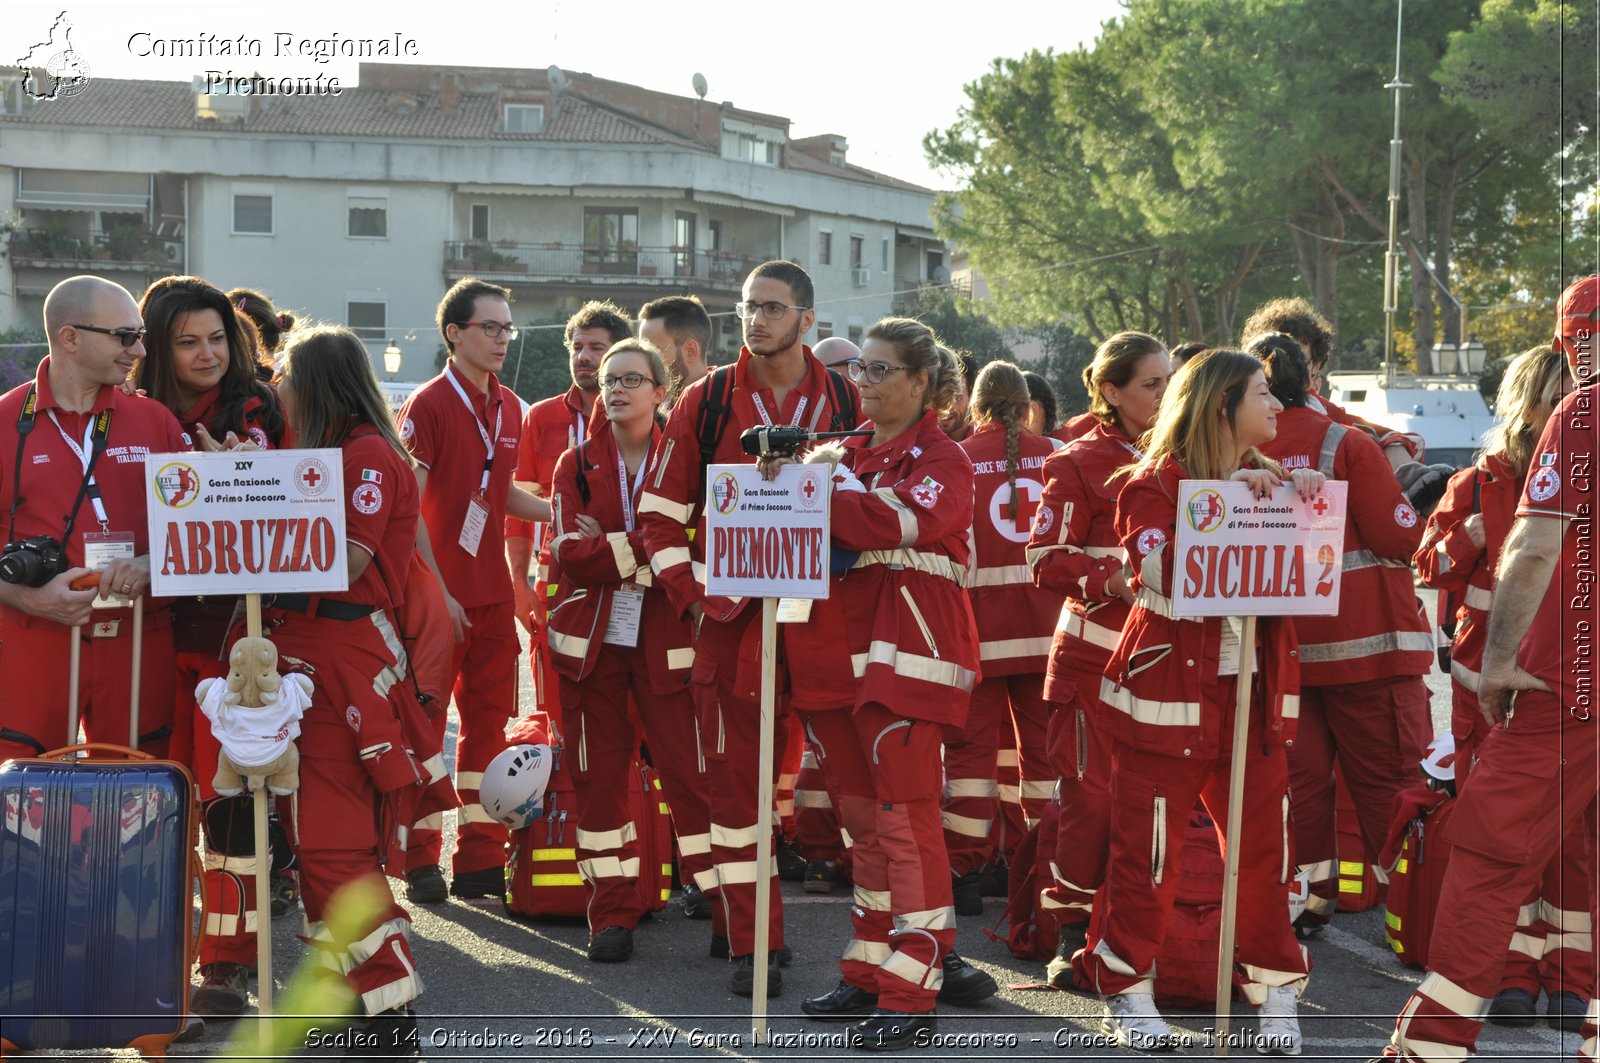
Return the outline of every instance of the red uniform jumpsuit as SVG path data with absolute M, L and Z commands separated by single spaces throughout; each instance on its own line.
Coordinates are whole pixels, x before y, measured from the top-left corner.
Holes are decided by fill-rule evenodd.
M 1228 672 L 1224 618 L 1177 619 L 1170 615 L 1177 486 L 1187 473 L 1171 457 L 1134 473 L 1119 495 L 1116 528 L 1133 567 L 1137 598 L 1102 680 L 1099 718 L 1113 742 L 1112 825 L 1101 940 L 1084 956 L 1087 973 L 1102 995 L 1153 992 L 1154 961 L 1166 934 L 1190 812 L 1199 797 L 1216 823 L 1227 823 L 1237 664 Z M 1308 964 L 1288 920 L 1285 895 L 1293 871 L 1285 743 L 1292 740 L 1298 705 L 1298 668 L 1292 626 L 1276 618 L 1262 618 L 1257 625 L 1258 643 L 1244 778 L 1237 909 L 1237 962 L 1245 995 L 1254 1005 L 1264 1003 L 1269 986 L 1304 984 Z
M 946 781 L 942 817 L 952 873 L 959 876 L 979 869 L 995 855 L 989 836 L 1000 803 L 996 780 L 997 728 L 1014 730 L 1020 773 L 1020 800 L 1028 825 L 1037 822 L 1043 805 L 1053 796 L 1054 779 L 1045 750 L 1049 711 L 1044 695 L 1044 672 L 1058 606 L 1055 597 L 1034 587 L 1024 557 L 1030 526 L 1044 490 L 1040 470 L 1047 455 L 1060 447 L 1056 441 L 1024 430 L 1019 440 L 1016 516 L 1008 514 L 1012 490 L 1007 472 L 1007 426 L 994 422 L 978 428 L 960 445 L 974 466 L 975 483 L 972 522 L 972 569 L 967 582 L 972 609 L 983 636 L 980 646 L 983 681 L 973 690 L 965 725 L 946 728 L 944 759 Z
M 1477 762 L 1459 798 L 1451 824 L 1453 849 L 1442 887 L 1429 949 L 1431 970 L 1400 1012 L 1387 1054 L 1420 1061 L 1460 1060 L 1470 1055 L 1493 995 L 1497 990 L 1520 910 L 1575 827 L 1595 834 L 1600 774 L 1600 729 L 1595 721 L 1594 641 L 1600 622 L 1594 587 L 1595 454 L 1600 446 L 1595 417 L 1596 391 L 1591 384 L 1569 394 L 1551 415 L 1535 453 L 1517 511 L 1518 520 L 1560 520 L 1564 528 L 1559 559 L 1518 653 L 1517 665 L 1548 684 L 1551 691 L 1518 691 L 1505 724 L 1493 727 L 1477 748 Z M 1591 995 L 1579 1057 L 1596 1061 L 1597 1001 Z M 1589 891 L 1589 934 L 1600 924 L 1600 898 Z
M 1094 430 L 1100 423 L 1093 413 L 1083 413 L 1070 418 L 1054 431 L 1050 433 L 1050 437 L 1064 443 L 1070 443 Z
M 705 889 L 716 888 L 710 857 L 710 829 L 689 679 L 694 659 L 692 628 L 654 584 L 636 519 L 639 490 L 649 470 L 648 457 L 635 477 L 628 477 L 609 425 L 601 430 L 562 456 L 554 473 L 552 551 L 558 558 L 560 579 L 547 631 L 565 713 L 564 739 L 574 772 L 578 803 L 577 848 L 579 870 L 593 891 L 587 914 L 592 935 L 612 925 L 632 929 L 640 919 L 638 832 L 649 827 L 629 820 L 628 781 L 642 738 L 630 711 L 630 694 L 661 781 L 683 852 L 683 873 Z M 637 601 L 636 622 L 607 637 L 615 599 L 621 594 Z M 593 539 L 579 535 L 576 517 L 582 513 L 597 520 L 605 534 Z M 580 460 L 584 488 L 579 487 Z
M 1351 485 L 1342 562 L 1341 610 L 1337 616 L 1296 618 L 1302 689 L 1298 734 L 1288 754 L 1298 864 L 1310 877 L 1307 912 L 1327 922 L 1337 900 L 1334 767 L 1337 757 L 1355 805 L 1370 864 L 1375 864 L 1386 840 L 1395 796 L 1411 784 L 1433 734 L 1428 690 L 1422 677 L 1435 665 L 1434 641 L 1417 604 L 1410 563 L 1422 535 L 1422 522 L 1406 499 L 1382 450 L 1366 433 L 1339 425 L 1311 409 L 1290 407 L 1278 415 L 1276 437 L 1261 446 L 1262 452 L 1287 468 L 1312 468 Z
M 430 473 L 421 504 L 439 574 L 471 624 L 454 650 L 447 682 L 460 718 L 456 757 L 456 787 L 462 799 L 453 869 L 458 874 L 504 866 L 505 829 L 482 808 L 476 797 L 484 768 L 504 747 L 504 723 L 516 714 L 518 644 L 512 590 L 504 549 L 505 506 L 520 429 L 518 399 L 491 374 L 486 392 L 478 389 L 452 366 L 411 395 L 400 414 L 401 434 L 419 465 Z M 427 820 L 413 824 L 407 870 L 439 863 L 441 837 L 437 823 Z M 463 546 L 463 524 L 474 504 L 487 510 L 475 554 Z M 435 716 L 435 726 L 442 744 L 446 715 Z
M 573 384 L 566 392 L 532 404 L 523 419 L 514 480 L 533 485 L 533 492 L 542 498 L 552 497 L 555 467 L 563 453 L 592 435 L 596 426 L 605 424 L 603 414 L 597 416 L 596 399 Z M 530 641 L 530 667 L 534 681 L 536 705 L 554 720 L 558 734 L 561 730 L 558 677 L 541 632 L 555 601 L 556 586 L 551 581 L 549 544 L 555 533 L 550 524 L 537 525 L 508 517 L 506 524 L 507 536 L 529 537 L 534 550 L 535 614 L 531 619 L 534 636 Z M 513 579 L 525 579 L 525 573 L 513 573 Z
M 833 547 L 861 553 L 848 573 L 834 581 L 829 599 L 815 603 L 809 623 L 784 626 L 785 650 L 808 667 L 792 675 L 793 702 L 803 715 L 853 845 L 853 935 L 839 962 L 842 980 L 878 996 L 878 1008 L 915 1014 L 932 1011 L 944 978 L 941 960 L 954 944 L 956 923 L 940 818 L 940 746 L 947 728 L 962 724 L 978 668 L 978 634 L 962 584 L 968 563 L 974 480 L 971 464 L 930 412 L 908 430 L 882 446 L 851 445 L 845 460 L 866 490 L 835 490 L 831 498 Z
M 1111 763 L 1110 740 L 1100 721 L 1100 684 L 1131 607 L 1107 588 L 1107 582 L 1126 562 L 1115 524 L 1117 494 L 1122 481 L 1113 479 L 1117 470 L 1138 460 L 1140 452 L 1117 427 L 1099 425 L 1044 462 L 1045 488 L 1026 553 L 1035 583 L 1042 589 L 1064 598 L 1051 648 L 1045 694 L 1058 707 L 1052 716 L 1049 737 L 1050 760 L 1060 778 L 1060 824 L 1050 883 L 1041 890 L 1040 909 L 1053 914 L 1059 926 L 1087 924 L 1095 894 L 1103 882 L 1109 844 Z
M 1424 583 L 1455 596 L 1457 626 L 1452 645 L 1452 723 L 1458 788 L 1465 785 L 1475 751 L 1492 730 L 1481 715 L 1476 693 L 1487 633 L 1487 619 L 1500 553 L 1513 521 L 1523 479 L 1498 456 L 1488 456 L 1484 468 L 1465 468 L 1453 476 L 1431 518 L 1414 562 Z M 1537 997 L 1542 986 L 1551 993 L 1567 990 L 1586 997 L 1592 994 L 1595 974 L 1594 956 L 1584 927 L 1589 915 L 1586 901 L 1592 888 L 1593 841 L 1581 824 L 1575 824 L 1532 895 L 1523 901 L 1499 989 L 1520 988 Z M 1485 547 L 1473 545 L 1463 525 L 1474 512 L 1481 513 Z
M 725 911 L 731 958 L 751 955 L 754 949 L 757 832 L 770 824 L 768 800 L 758 796 L 760 608 L 704 594 L 703 471 L 700 454 L 699 421 L 708 385 L 712 376 L 688 386 L 671 412 L 660 452 L 640 503 L 641 526 L 653 571 L 680 616 L 698 602 L 706 612 L 697 635 L 692 684 L 702 748 L 710 764 L 706 775 L 712 839 L 712 858 Z M 835 414 L 824 367 L 806 349 L 807 376 L 788 392 L 780 409 L 770 388 L 759 386 L 748 368 L 752 355 L 743 348 L 734 367 L 715 370 L 734 374 L 728 419 L 713 457 L 715 464 L 754 463 L 738 442 L 742 430 L 764 424 L 797 424 L 823 432 L 831 427 Z M 767 869 L 771 899 L 768 948 L 774 952 L 783 946 L 782 902 L 773 869 Z M 780 701 L 777 734 L 785 725 L 786 706 Z
M 199 680 L 227 675 L 225 639 L 238 599 L 226 596 L 176 598 L 173 605 L 176 658 L 174 731 L 172 755 L 190 766 L 206 806 L 204 870 L 207 917 L 200 936 L 198 962 L 202 966 L 220 961 L 253 967 L 256 961 L 255 908 L 256 865 L 250 796 L 218 799 L 212 785 L 220 748 L 193 696 Z M 264 424 L 270 412 L 261 396 L 246 399 L 237 424 L 219 421 L 220 384 L 177 415 L 181 426 L 204 425 L 211 436 L 221 442 L 230 430 L 265 450 L 280 446 L 282 437 L 269 437 Z M 291 856 L 274 852 L 274 865 L 283 867 Z
M 393 598 L 382 573 L 403 571 L 415 547 L 418 500 L 415 476 L 407 463 L 374 428 L 361 424 L 342 445 L 348 550 L 369 553 L 373 559 L 347 592 L 263 601 L 264 633 L 278 648 L 280 671 L 306 674 L 313 682 L 312 704 L 300 722 L 300 788 L 295 798 L 297 850 L 306 925 L 303 935 L 316 949 L 321 964 L 345 977 L 370 1015 L 411 1003 L 424 988 L 410 948 L 410 919 L 405 909 L 394 903 L 381 869 L 390 821 L 398 811 L 400 793 L 425 784 L 426 772 L 413 755 L 389 691 L 406 679 L 405 655 L 391 618 Z M 336 940 L 324 917 L 339 888 L 358 880 L 377 893 L 382 905 L 360 923 L 353 939 Z
M 144 455 L 189 450 L 191 445 L 170 412 L 154 400 L 124 394 L 117 387 L 102 386 L 90 414 L 64 411 L 48 385 L 49 355 L 40 364 L 33 384 L 21 385 L 0 398 L 0 520 L 7 520 L 20 495 L 22 503 L 15 513 L 13 541 L 44 535 L 60 540 L 85 478 L 85 466 L 95 447 L 93 424 L 104 410 L 112 415 L 92 473 L 100 495 L 98 505 L 87 497 L 80 506 L 65 550 L 67 567 L 84 565 L 86 535 L 128 536 L 135 557 L 148 554 Z M 27 678 L 0 701 L 0 758 L 32 756 L 79 740 L 66 734 L 70 628 L 0 605 L 0 665 L 7 675 Z M 80 719 L 88 741 L 127 745 L 129 736 L 132 609 L 98 608 L 81 632 Z M 139 724 L 140 748 L 159 756 L 167 752 L 174 702 L 173 648 L 170 610 L 164 602 L 146 602 Z M 37 389 L 36 409 L 25 441 L 19 439 L 19 421 L 30 387 Z

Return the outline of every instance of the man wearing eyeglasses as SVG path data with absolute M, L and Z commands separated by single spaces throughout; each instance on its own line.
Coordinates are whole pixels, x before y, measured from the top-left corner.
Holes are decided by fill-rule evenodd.
M 423 519 L 418 528 L 419 549 L 440 579 L 456 642 L 445 684 L 451 689 L 460 722 L 456 758 L 456 787 L 462 799 L 449 893 L 459 897 L 497 897 L 503 894 L 506 830 L 484 810 L 477 795 L 483 769 L 504 746 L 504 725 L 516 712 L 518 643 L 512 578 L 508 570 L 505 529 L 507 515 L 518 520 L 548 520 L 549 504 L 514 487 L 512 476 L 521 426 L 517 396 L 497 380 L 511 342 L 516 338 L 507 289 L 469 277 L 452 286 L 439 305 L 435 317 L 450 355 L 444 372 L 416 391 L 400 411 L 400 433 L 416 460 Z M 414 823 L 407 851 L 407 898 L 420 904 L 445 901 L 446 885 L 439 865 L 441 839 L 438 822 Z M 435 720 L 442 743 L 445 720 L 443 713 Z
M 760 611 L 748 602 L 706 597 L 703 582 L 705 464 L 751 463 L 738 442 L 742 430 L 762 425 L 798 425 L 817 431 L 854 428 L 858 405 L 854 386 L 827 370 L 802 342 L 814 323 L 812 279 L 795 262 L 769 261 L 756 267 L 745 282 L 738 312 L 745 342 L 734 365 L 720 368 L 686 389 L 672 412 L 640 505 L 641 524 L 653 569 L 676 609 L 699 623 L 692 683 L 704 753 L 713 766 L 706 772 L 711 819 L 711 853 L 723 901 L 713 925 L 712 955 L 730 955 L 735 962 L 730 990 L 740 996 L 753 994 L 756 888 L 763 880 L 770 892 L 769 956 L 775 962 L 784 951 L 782 908 L 776 877 L 755 866 L 756 836 L 771 820 L 770 797 L 758 796 Z M 712 396 L 725 396 L 727 408 L 708 463 L 702 460 L 703 409 Z M 777 995 L 782 984 L 777 962 L 769 963 L 768 994 Z
M 0 397 L 0 508 L 7 520 L 5 555 L 0 572 L 0 661 L 16 681 L 0 705 L 0 759 L 36 755 L 79 739 L 66 733 L 70 637 L 81 637 L 79 715 L 89 741 L 128 744 L 133 630 L 130 603 L 150 588 L 144 455 L 192 449 L 176 419 L 160 403 L 119 389 L 144 354 L 143 325 L 135 300 L 121 286 L 94 276 L 77 276 L 59 283 L 48 295 L 43 309 L 49 349 L 33 380 Z M 168 609 L 145 610 L 138 745 L 157 756 L 165 755 L 173 710 L 175 660 Z M 101 571 L 98 586 L 74 591 L 69 584 L 95 569 Z M 58 566 L 45 561 L 64 543 L 64 559 Z

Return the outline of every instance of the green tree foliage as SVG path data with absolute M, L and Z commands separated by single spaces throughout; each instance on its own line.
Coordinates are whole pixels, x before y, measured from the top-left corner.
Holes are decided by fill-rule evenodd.
M 995 359 L 1012 359 L 1013 353 L 1004 333 L 981 309 L 974 307 L 971 300 L 964 295 L 951 289 L 929 287 L 919 292 L 915 303 L 908 308 L 910 314 L 931 328 L 946 346 L 966 353 L 978 369 Z
M 1106 24 L 1091 50 L 998 60 L 968 91 L 955 123 L 924 140 L 930 160 L 966 186 L 940 201 L 939 228 L 990 281 L 1000 321 L 1079 320 L 1094 340 L 1120 328 L 1144 328 L 1172 341 L 1227 341 L 1250 308 L 1263 299 L 1299 291 L 1333 320 L 1352 348 L 1379 330 L 1392 113 L 1386 85 L 1395 69 L 1395 0 L 1130 0 L 1122 17 Z M 1409 266 L 1409 335 L 1400 349 L 1427 352 L 1438 334 L 1457 343 L 1458 316 L 1441 289 L 1456 289 L 1458 255 L 1473 261 L 1467 272 L 1502 274 L 1534 254 L 1516 215 L 1554 222 L 1544 238 L 1556 247 L 1572 205 L 1555 195 L 1564 165 L 1570 197 L 1594 182 L 1574 147 L 1595 124 L 1593 57 L 1571 87 L 1559 80 L 1564 49 L 1570 73 L 1593 43 L 1594 11 L 1555 0 L 1407 0 L 1400 65 L 1404 81 L 1401 228 Z

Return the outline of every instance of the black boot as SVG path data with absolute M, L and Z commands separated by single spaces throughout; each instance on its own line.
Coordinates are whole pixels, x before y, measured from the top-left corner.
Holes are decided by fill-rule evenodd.
M 990 975 L 972 966 L 964 960 L 952 949 L 946 952 L 941 962 L 943 970 L 943 984 L 937 995 L 938 1002 L 958 1006 L 972 1006 L 998 992 L 998 985 Z
M 876 1009 L 877 995 L 841 980 L 835 989 L 824 995 L 807 999 L 801 1002 L 801 1009 L 808 1017 L 827 1022 L 854 1022 L 864 1016 L 871 1015 Z
M 973 870 L 961 875 L 952 875 L 952 904 L 956 914 L 966 916 L 983 914 L 983 902 L 979 880 L 979 871 Z
M 1073 989 L 1072 976 L 1072 959 L 1075 954 L 1086 947 L 1087 923 L 1076 923 L 1058 926 L 1058 945 L 1054 956 L 1047 965 L 1047 978 L 1050 984 L 1059 989 Z
M 851 1027 L 848 1032 L 851 1048 L 886 1051 L 905 1049 L 926 1040 L 937 1031 L 937 1019 L 934 1011 L 914 1014 L 880 1009 L 863 1022 Z

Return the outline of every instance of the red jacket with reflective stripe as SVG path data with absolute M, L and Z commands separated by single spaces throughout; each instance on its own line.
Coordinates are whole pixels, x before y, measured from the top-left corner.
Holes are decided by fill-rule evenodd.
M 972 516 L 972 560 L 966 585 L 981 636 L 980 653 L 985 677 L 1044 673 L 1059 608 L 1059 596 L 1036 588 L 1027 567 L 1026 550 L 1035 511 L 1040 505 L 1044 489 L 1042 468 L 1047 456 L 1062 446 L 1058 441 L 1023 430 L 1020 436 L 1016 478 L 1017 508 L 1015 517 L 1009 516 L 1011 489 L 1007 471 L 1006 425 L 992 422 L 979 428 L 959 445 L 973 464 L 975 481 L 974 512 Z
M 1288 408 L 1277 416 L 1277 436 L 1261 446 L 1261 452 L 1287 468 L 1319 468 L 1330 478 L 1349 482 L 1339 614 L 1333 617 L 1302 617 L 1295 620 L 1300 646 L 1301 682 L 1308 686 L 1342 685 L 1392 677 L 1426 674 L 1435 664 L 1435 642 L 1418 607 L 1410 563 L 1423 535 L 1422 521 L 1405 498 L 1390 464 L 1375 441 L 1359 430 L 1335 428 L 1329 419 L 1307 408 Z
M 635 650 L 621 649 L 642 655 L 654 692 L 667 693 L 685 686 L 693 663 L 692 630 L 654 585 L 640 531 L 626 532 L 616 438 L 604 423 L 581 448 L 567 449 L 555 467 L 552 498 L 554 538 L 551 547 L 559 559 L 559 580 L 547 629 L 554 667 L 562 675 L 578 681 L 591 673 L 604 638 L 616 591 L 630 585 L 646 588 Z M 594 539 L 579 535 L 576 517 L 584 513 L 597 521 L 605 534 Z M 585 503 L 577 483 L 580 449 L 584 459 L 584 475 L 589 497 Z
M 1101 683 L 1102 710 L 1094 723 L 1118 740 L 1164 756 L 1226 757 L 1220 741 L 1224 715 L 1234 713 L 1231 682 L 1225 686 L 1219 671 L 1224 617 L 1176 619 L 1169 615 L 1178 484 L 1188 476 L 1176 460 L 1169 456 L 1155 467 L 1136 470 L 1119 494 L 1116 527 L 1133 567 L 1137 598 Z M 1263 685 L 1268 714 L 1264 730 L 1269 742 L 1285 744 L 1292 740 L 1299 709 L 1299 669 L 1292 624 L 1285 618 L 1261 617 L 1257 622 L 1256 681 Z
M 848 446 L 844 463 L 854 474 L 838 472 L 831 500 L 832 548 L 862 552 L 853 569 L 834 579 L 828 600 L 815 603 L 809 623 L 783 626 L 794 705 L 808 708 L 878 703 L 899 716 L 961 726 L 965 721 L 970 693 L 978 678 L 978 634 L 963 583 L 969 559 L 969 527 L 973 503 L 973 471 L 964 451 L 941 431 L 931 411 L 905 433 L 879 447 Z M 864 490 L 839 489 L 837 482 L 857 477 Z
M 1475 466 L 1460 470 L 1450 479 L 1443 497 L 1430 517 L 1414 561 L 1423 584 L 1451 594 L 1455 607 L 1456 628 L 1451 651 L 1452 675 L 1475 692 L 1486 643 L 1486 624 L 1499 557 L 1514 519 L 1523 481 L 1499 456 L 1488 456 L 1486 470 Z M 1479 480 L 1477 510 L 1482 516 L 1485 545 L 1482 549 L 1472 543 L 1463 526 L 1474 511 L 1474 479 Z
M 828 385 L 827 369 L 805 348 L 807 376 L 787 394 L 783 408 L 777 411 L 771 390 L 758 385 L 749 369 L 752 355 L 743 347 L 732 370 L 720 368 L 688 387 L 673 408 L 640 504 L 641 529 L 652 569 L 676 610 L 682 614 L 698 601 L 713 620 L 729 620 L 743 608 L 743 601 L 722 598 L 708 599 L 704 593 L 704 524 L 703 473 L 699 445 L 700 412 L 714 374 L 734 372 L 727 423 L 714 455 L 712 464 L 754 464 L 755 458 L 744 453 L 740 441 L 742 430 L 764 424 L 757 411 L 758 396 L 773 424 L 797 424 L 820 431 L 829 430 L 835 413 Z
M 1051 692 L 1059 681 L 1076 685 L 1081 674 L 1102 675 L 1131 609 L 1121 598 L 1106 591 L 1106 582 L 1126 561 L 1115 523 L 1117 496 L 1124 479 L 1112 480 L 1116 470 L 1137 461 L 1140 453 L 1119 429 L 1099 425 L 1044 462 L 1045 490 L 1027 548 L 1027 559 L 1036 585 L 1065 600 L 1058 612 L 1047 678 L 1047 694 L 1054 700 L 1068 700 L 1072 690 L 1068 686 L 1057 699 Z M 1084 692 L 1092 703 L 1095 689 Z

